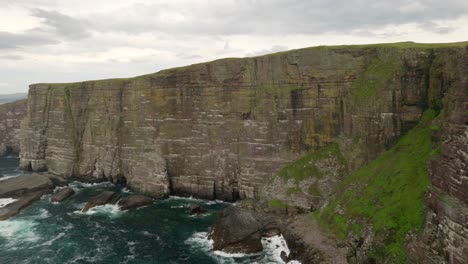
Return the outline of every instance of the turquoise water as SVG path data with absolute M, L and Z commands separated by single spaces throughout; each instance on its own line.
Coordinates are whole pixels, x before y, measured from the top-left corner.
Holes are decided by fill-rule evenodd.
M 104 183 L 91 185 L 73 181 L 70 185 L 78 193 L 61 204 L 50 203 L 50 195 L 43 196 L 40 200 L 15 217 L 5 221 L 0 221 L 0 263 L 148 263 L 279 263 L 276 250 L 267 248 L 264 253 L 252 256 L 225 255 L 219 252 L 212 252 L 210 242 L 206 236 L 210 225 L 215 221 L 215 213 L 231 205 L 221 202 L 211 202 L 173 197 L 162 201 L 156 201 L 150 206 L 122 212 L 114 205 L 101 206 L 81 214 L 80 209 L 89 198 L 105 190 L 117 191 L 123 196 L 128 195 L 128 191 L 116 187 L 109 183 Z M 20 175 L 17 167 L 18 159 L 13 157 L 8 158 L 2 157 L 0 161 L 0 173 L 9 177 Z M 187 206 L 198 203 L 208 210 L 208 214 L 201 216 L 191 216 L 186 213 Z

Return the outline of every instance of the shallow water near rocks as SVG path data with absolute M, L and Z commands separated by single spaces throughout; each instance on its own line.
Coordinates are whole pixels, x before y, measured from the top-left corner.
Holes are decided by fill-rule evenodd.
M 52 203 L 49 195 L 44 196 L 37 202 L 15 217 L 5 221 L 0 221 L 0 263 L 140 263 L 282 263 L 279 254 L 284 246 L 280 237 L 265 245 L 264 253 L 249 256 L 237 255 L 233 256 L 211 251 L 211 242 L 206 236 L 210 225 L 214 222 L 216 213 L 230 205 L 225 203 L 173 197 L 162 201 L 156 201 L 150 206 L 122 212 L 114 205 L 100 206 L 81 214 L 80 209 L 89 198 L 105 190 L 117 191 L 123 196 L 128 195 L 128 190 L 118 188 L 109 183 L 89 184 L 74 182 L 70 186 L 77 192 L 74 196 L 60 204 Z M 14 157 L 1 157 L 0 162 L 0 173 L 7 177 L 19 175 L 18 159 Z M 193 203 L 200 204 L 209 211 L 205 216 L 191 216 L 186 213 L 187 207 Z

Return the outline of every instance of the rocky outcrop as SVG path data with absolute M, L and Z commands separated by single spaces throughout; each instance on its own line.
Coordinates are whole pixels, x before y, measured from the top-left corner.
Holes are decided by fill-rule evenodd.
M 75 192 L 72 188 L 68 187 L 64 187 L 56 192 L 51 198 L 51 201 L 54 202 L 58 203 L 61 202 L 75 194 Z
M 19 137 L 19 131 L 21 120 L 26 116 L 27 110 L 27 99 L 17 101 L 5 104 L 0 104 L 0 156 L 10 153 L 18 154 L 20 150 Z
M 82 212 L 86 212 L 94 207 L 109 204 L 115 204 L 120 198 L 120 197 L 117 193 L 110 191 L 104 191 L 96 196 L 92 197 L 84 206 L 81 211 Z
M 154 202 L 153 201 L 150 197 L 142 195 L 130 195 L 126 197 L 119 200 L 118 204 L 120 208 L 122 211 L 136 208 L 144 206 L 150 205 Z
M 48 169 L 50 173 L 87 178 L 106 178 L 115 182 L 125 180 L 131 188 L 156 197 L 165 197 L 170 191 L 177 195 L 191 195 L 202 198 L 230 200 L 257 197 L 264 182 L 287 163 L 300 157 L 306 152 L 339 141 L 350 171 L 359 167 L 393 144 L 399 136 L 415 124 L 427 104 L 430 67 L 435 57 L 463 48 L 462 44 L 448 48 L 406 43 L 390 45 L 326 47 L 310 48 L 252 58 L 222 60 L 173 69 L 129 79 L 118 79 L 67 84 L 38 84 L 30 86 L 28 106 L 29 112 L 22 128 L 21 165 L 32 170 Z
M 4 220 L 17 214 L 23 209 L 30 205 L 35 201 L 41 198 L 41 196 L 50 192 L 55 187 L 52 181 L 45 175 L 34 174 L 28 175 L 20 176 L 0 181 L 0 199 L 13 199 L 11 203 L 9 203 L 2 207 L 0 207 L 0 220 Z
M 205 209 L 199 205 L 195 204 L 191 204 L 188 209 L 188 213 L 191 215 L 199 215 L 203 214 L 207 212 L 206 209 Z
M 221 250 L 228 253 L 256 253 L 262 251 L 263 247 L 261 241 L 262 236 L 271 229 L 275 228 L 274 219 L 267 215 L 249 210 L 232 206 L 218 213 L 215 223 L 212 225 L 209 238 L 213 240 L 213 250 Z

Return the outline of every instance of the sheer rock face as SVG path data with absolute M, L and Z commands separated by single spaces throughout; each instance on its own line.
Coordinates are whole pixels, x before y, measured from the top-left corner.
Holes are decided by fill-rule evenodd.
M 130 79 L 118 79 L 66 84 L 38 84 L 30 86 L 27 115 L 21 127 L 21 166 L 37 171 L 48 169 L 52 174 L 90 179 L 109 179 L 115 182 L 127 182 L 131 188 L 155 197 L 166 197 L 170 192 L 176 195 L 192 195 L 200 198 L 234 200 L 241 198 L 259 198 L 264 186 L 286 164 L 310 151 L 337 142 L 346 161 L 347 173 L 333 172 L 333 167 L 315 165 L 320 170 L 337 176 L 331 183 L 313 182 L 321 193 L 333 195 L 333 187 L 342 177 L 363 165 L 394 144 L 399 136 L 415 125 L 426 108 L 443 108 L 451 117 L 444 139 L 441 157 L 431 164 L 433 186 L 428 204 L 430 209 L 426 233 L 442 239 L 437 248 L 451 263 L 462 263 L 467 254 L 466 246 L 467 171 L 466 92 L 468 48 L 464 47 L 439 47 L 410 45 L 383 45 L 356 47 L 317 47 L 243 59 L 227 59 L 163 71 Z M 441 99 L 446 93 L 456 95 L 448 99 L 454 102 L 449 109 Z M 311 203 L 305 195 L 298 206 L 307 207 Z M 326 196 L 312 203 L 316 207 L 322 205 Z
M 432 160 L 430 164 L 430 171 L 432 182 L 432 187 L 430 191 L 427 204 L 428 208 L 425 232 L 423 238 L 423 243 L 429 246 L 429 252 L 443 257 L 445 263 L 468 263 L 468 82 L 466 76 L 464 80 L 457 85 L 457 89 L 447 99 L 449 107 L 448 125 L 442 130 L 443 140 L 441 147 L 441 153 L 438 159 Z M 468 56 L 465 56 L 465 75 L 468 72 Z M 425 258 L 420 262 L 427 262 Z
M 22 128 L 21 165 L 36 170 L 48 169 L 53 174 L 91 178 L 106 178 L 117 181 L 124 177 L 132 188 L 154 196 L 166 196 L 170 190 L 177 195 L 191 195 L 202 198 L 232 200 L 257 197 L 261 185 L 287 163 L 299 157 L 309 150 L 326 145 L 339 139 L 347 146 L 349 154 L 348 165 L 350 169 L 359 167 L 393 144 L 400 134 L 417 121 L 425 105 L 427 94 L 427 77 L 434 54 L 433 49 L 406 49 L 382 47 L 351 47 L 322 48 L 318 47 L 253 58 L 227 59 L 175 69 L 129 79 L 119 79 L 66 84 L 38 84 L 30 86 L 27 117 Z M 361 88 L 360 83 L 370 86 Z
M 4 155 L 10 152 L 18 154 L 20 150 L 19 141 L 19 131 L 21 120 L 26 116 L 27 110 L 27 100 L 25 99 L 14 102 L 0 105 L 0 156 Z

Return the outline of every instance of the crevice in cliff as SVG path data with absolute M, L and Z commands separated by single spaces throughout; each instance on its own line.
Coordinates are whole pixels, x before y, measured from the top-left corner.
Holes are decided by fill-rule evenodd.
M 116 131 L 117 137 L 117 149 L 116 153 L 117 157 L 118 167 L 119 172 L 118 173 L 123 175 L 125 174 L 123 169 L 122 158 L 122 153 L 123 137 L 122 133 L 124 123 L 123 118 L 123 113 L 124 109 L 123 102 L 124 98 L 123 94 L 124 94 L 125 83 L 124 83 L 120 85 L 119 90 L 118 98 L 119 102 L 118 117 L 118 123 Z
M 79 96 L 78 102 L 79 108 L 75 116 L 73 113 L 73 106 L 74 102 L 72 100 L 71 88 L 74 88 L 69 86 L 64 88 L 65 98 L 65 111 L 71 127 L 72 144 L 74 152 L 74 159 L 73 164 L 72 171 L 70 176 L 75 176 L 80 175 L 80 168 L 82 156 L 83 138 L 84 132 L 85 132 L 88 120 L 88 106 L 90 98 L 88 94 L 88 90 L 84 83 L 78 88 Z

